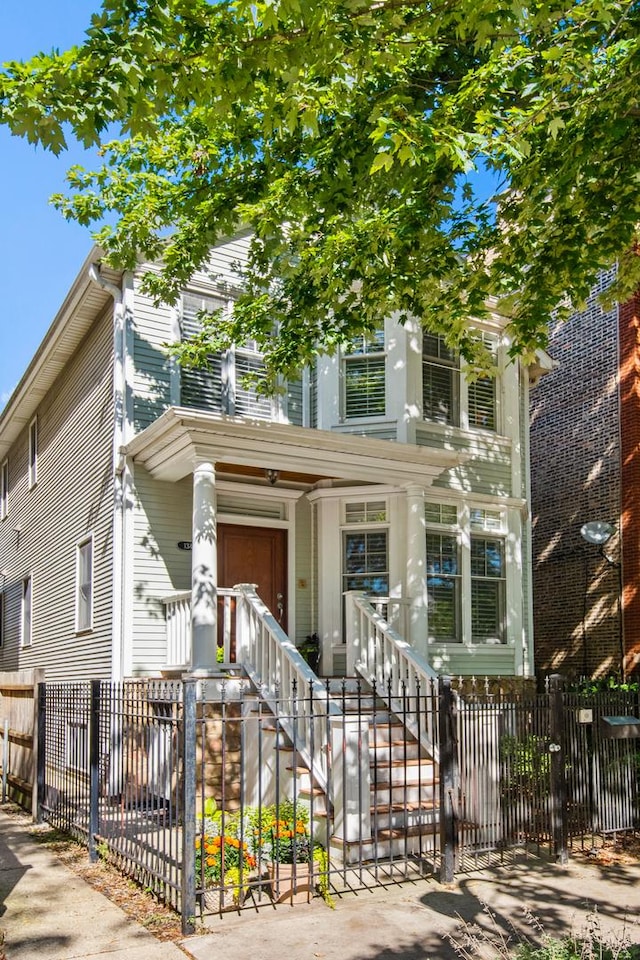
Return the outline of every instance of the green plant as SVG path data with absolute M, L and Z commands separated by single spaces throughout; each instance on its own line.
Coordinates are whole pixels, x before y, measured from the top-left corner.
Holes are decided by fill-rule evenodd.
M 308 862 L 311 858 L 311 840 L 308 826 L 309 820 L 307 808 L 288 800 L 284 800 L 279 803 L 266 806 L 258 810 L 249 812 L 248 816 L 252 841 L 252 849 L 258 860 L 283 863 Z
M 323 847 L 318 844 L 313 847 L 313 861 L 317 868 L 316 878 L 318 891 L 326 903 L 333 909 L 336 907 L 330 891 L 329 872 L 329 860 L 327 852 Z

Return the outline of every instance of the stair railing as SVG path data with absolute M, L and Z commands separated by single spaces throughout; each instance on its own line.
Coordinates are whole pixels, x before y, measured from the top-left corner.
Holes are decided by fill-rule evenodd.
M 269 707 L 277 716 L 284 732 L 295 746 L 317 785 L 327 794 L 329 790 L 329 769 L 333 721 L 343 722 L 343 715 L 341 710 L 267 607 L 257 594 L 254 584 L 240 584 L 233 587 L 239 597 L 236 615 L 236 660 L 240 662 Z M 282 710 L 282 702 L 291 702 L 291 710 Z
M 358 591 L 347 591 L 346 596 L 347 662 L 352 672 L 360 675 L 375 688 L 378 695 L 394 713 L 401 716 L 407 728 L 423 745 L 433 759 L 438 760 L 435 724 L 438 675 L 426 660 L 398 633 L 389 624 L 373 605 L 377 601 Z

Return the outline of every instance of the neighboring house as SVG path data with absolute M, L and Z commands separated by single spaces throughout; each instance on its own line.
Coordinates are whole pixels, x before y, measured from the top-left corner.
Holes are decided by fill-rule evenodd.
M 358 589 L 380 597 L 389 618 L 436 671 L 465 675 L 530 675 L 533 669 L 529 505 L 529 372 L 507 361 L 506 321 L 497 313 L 477 330 L 495 352 L 499 377 L 468 382 L 461 363 L 436 335 L 423 334 L 418 323 L 402 327 L 390 319 L 372 339 L 357 338 L 346 353 L 319 358 L 315 367 L 271 399 L 245 385 L 243 374 L 260 371 L 261 359 L 249 344 L 214 358 L 206 371 L 182 370 L 166 356 L 164 345 L 194 331 L 202 307 L 230 307 L 238 281 L 232 266 L 247 248 L 242 236 L 213 250 L 209 271 L 196 274 L 177 307 L 156 308 L 140 289 L 140 275 L 88 268 L 100 254 L 93 250 L 0 418 L 0 670 L 45 667 L 47 679 L 118 678 L 216 666 L 216 590 L 250 582 L 297 645 L 317 632 L 323 675 L 343 675 L 348 668 L 344 592 Z M 226 601 L 220 618 L 233 617 L 233 605 Z
M 531 432 L 536 668 L 539 673 L 561 672 L 573 676 L 601 676 L 636 672 L 640 663 L 640 520 L 640 457 L 640 298 L 603 310 L 598 297 L 610 284 L 614 273 L 603 274 L 585 309 L 551 328 L 549 351 L 558 364 L 531 397 Z

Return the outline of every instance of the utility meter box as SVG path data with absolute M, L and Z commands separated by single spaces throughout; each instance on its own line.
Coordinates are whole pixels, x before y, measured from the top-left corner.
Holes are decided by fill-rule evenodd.
M 640 737 L 640 719 L 632 716 L 601 716 L 600 731 L 603 738 L 612 739 L 626 739 Z

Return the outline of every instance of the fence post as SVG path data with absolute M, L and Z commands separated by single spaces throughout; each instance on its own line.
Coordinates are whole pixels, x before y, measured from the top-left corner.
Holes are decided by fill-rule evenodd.
M 91 680 L 90 693 L 89 734 L 89 813 L 88 848 L 90 861 L 95 862 L 98 858 L 95 839 L 99 829 L 99 771 L 100 749 L 100 701 L 101 683 L 99 679 Z
M 458 778 L 457 735 L 457 710 L 449 676 L 439 677 L 439 764 L 440 786 L 440 836 L 441 858 L 440 883 L 450 883 L 454 881 L 455 859 L 457 851 L 457 834 L 455 821 L 454 794 Z
M 562 686 L 562 678 L 559 674 L 550 676 L 549 697 L 550 710 L 549 721 L 550 783 L 550 804 L 551 824 L 555 858 L 558 863 L 564 864 L 568 863 L 566 786 L 565 773 L 564 701 Z
M 191 676 L 183 680 L 182 766 L 182 788 L 183 836 L 181 890 L 181 914 L 182 934 L 187 935 L 195 932 L 196 896 L 195 856 L 196 824 L 196 738 L 197 680 Z
M 37 741 L 36 764 L 36 796 L 37 794 L 35 817 L 37 823 L 42 823 L 42 813 L 45 801 L 46 781 L 45 773 L 46 751 L 46 682 L 39 682 L 37 686 Z

